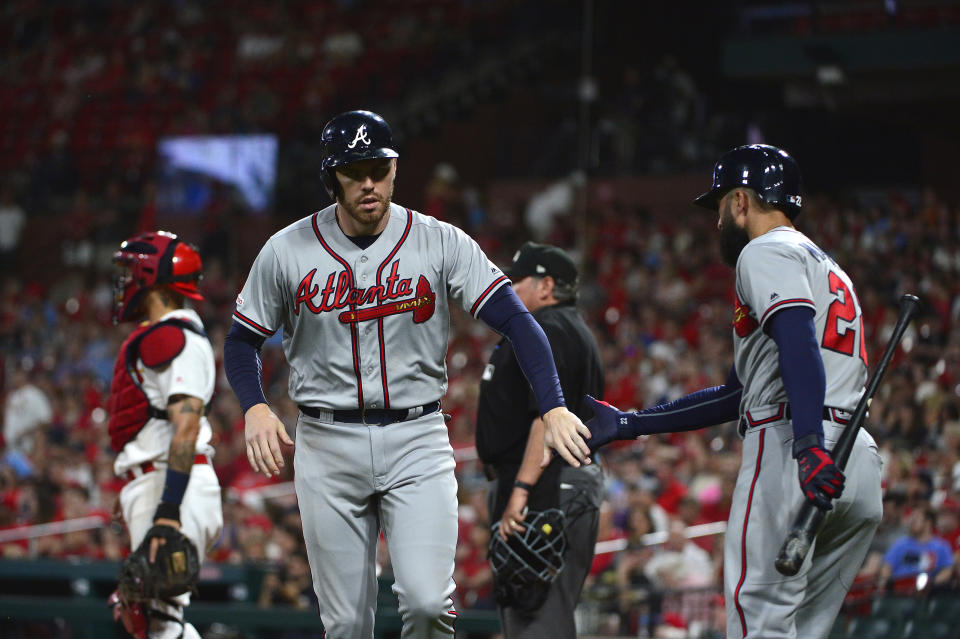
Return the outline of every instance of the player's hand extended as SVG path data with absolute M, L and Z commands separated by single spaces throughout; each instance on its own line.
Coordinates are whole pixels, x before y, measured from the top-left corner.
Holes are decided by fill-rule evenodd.
M 635 434 L 630 426 L 628 417 L 631 413 L 623 412 L 606 402 L 598 400 L 589 395 L 585 395 L 587 405 L 593 412 L 593 417 L 586 421 L 586 425 L 592 434 L 589 443 L 589 447 L 592 452 L 612 441 L 630 439 L 635 439 Z
M 264 402 L 253 406 L 245 413 L 245 436 L 247 457 L 252 468 L 257 472 L 263 472 L 268 478 L 272 475 L 279 475 L 281 469 L 284 465 L 283 455 L 280 448 L 280 443 L 293 446 L 294 442 L 289 437 L 283 424 L 273 411 Z
M 515 487 L 512 492 L 509 500 L 500 521 L 499 530 L 500 537 L 505 541 L 509 535 L 519 532 L 525 532 L 525 526 L 521 525 L 525 518 L 527 508 L 528 492 L 522 488 Z
M 844 487 L 844 475 L 836 465 L 829 453 L 818 445 L 814 445 L 799 452 L 797 456 L 799 478 L 801 489 L 805 496 L 809 500 L 822 510 L 829 510 L 833 508 L 831 501 L 840 497 Z
M 589 429 L 582 423 L 578 417 L 563 406 L 559 406 L 552 409 L 543 415 L 544 428 L 544 454 L 541 465 L 546 466 L 551 460 L 550 448 L 554 450 L 572 466 L 579 467 L 582 463 L 587 464 L 591 463 L 589 455 L 591 450 L 584 440 L 591 437 Z

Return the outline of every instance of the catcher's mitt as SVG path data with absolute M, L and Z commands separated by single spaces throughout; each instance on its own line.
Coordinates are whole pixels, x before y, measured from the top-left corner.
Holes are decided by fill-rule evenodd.
M 180 532 L 171 526 L 155 525 L 147 533 L 140 545 L 122 564 L 118 577 L 118 592 L 121 600 L 125 602 L 141 602 L 153 599 L 167 599 L 194 590 L 199 574 L 199 556 L 193 543 Z M 158 547 L 154 564 L 149 563 L 150 540 L 155 537 L 166 541 Z
M 530 613 L 538 609 L 546 599 L 550 585 L 564 568 L 564 552 L 566 548 L 564 513 L 556 507 L 541 511 L 528 511 L 524 522 L 525 531 L 510 535 L 505 543 L 498 533 L 499 522 L 493 524 L 488 556 L 494 576 L 495 593 L 498 604 L 502 607 L 511 607 L 520 612 Z

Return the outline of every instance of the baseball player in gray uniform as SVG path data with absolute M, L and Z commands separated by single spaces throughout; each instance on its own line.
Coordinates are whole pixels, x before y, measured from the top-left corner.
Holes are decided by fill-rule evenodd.
M 737 420 L 743 437 L 742 460 L 725 538 L 724 569 L 727 637 L 812 638 L 828 636 L 845 595 L 862 563 L 882 514 L 880 473 L 881 463 L 873 437 L 861 428 L 844 475 L 834 464 L 830 452 L 861 396 L 868 372 L 860 306 L 850 278 L 831 258 L 792 225 L 802 205 L 799 167 L 787 152 L 764 144 L 738 147 L 721 157 L 714 170 L 712 189 L 695 200 L 697 204 L 718 211 L 723 259 L 736 269 L 736 305 L 733 318 L 734 364 L 725 385 L 702 390 L 667 404 L 632 413 L 622 412 L 602 402 L 593 402 L 597 415 L 587 423 L 593 433 L 590 446 L 652 433 L 682 431 Z M 774 559 L 804 498 L 830 513 L 798 575 L 786 578 L 775 570 Z
M 293 444 L 264 398 L 259 377 L 258 350 L 264 339 L 282 329 L 282 345 L 290 366 L 289 395 L 300 407 L 294 461 L 296 490 L 320 614 L 328 639 L 369 639 L 373 634 L 377 589 L 375 554 L 379 532 L 384 532 L 391 557 L 405 638 L 453 637 L 456 617 L 452 600 L 457 521 L 455 463 L 440 405 L 447 386 L 445 359 L 449 335 L 449 305 L 454 302 L 512 340 L 523 369 L 536 392 L 549 446 L 575 466 L 589 462 L 588 429 L 565 406 L 549 345 L 541 329 L 513 292 L 506 277 L 465 233 L 454 227 L 391 202 L 397 165 L 391 130 L 382 117 L 368 111 L 351 111 L 333 118 L 323 130 L 322 180 L 335 203 L 276 232 L 262 249 L 237 300 L 233 326 L 225 345 L 225 369 L 245 412 L 247 451 L 251 466 L 271 476 L 284 463 L 280 444 Z

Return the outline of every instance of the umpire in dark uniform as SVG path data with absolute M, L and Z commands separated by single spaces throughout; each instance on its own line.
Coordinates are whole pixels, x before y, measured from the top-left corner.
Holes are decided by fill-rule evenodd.
M 563 639 L 576 637 L 574 610 L 593 559 L 598 530 L 599 508 L 603 498 L 603 474 L 597 463 L 574 468 L 557 456 L 546 468 L 540 468 L 543 455 L 543 427 L 533 392 L 522 372 L 508 339 L 498 343 L 482 376 L 477 417 L 477 451 L 491 482 L 489 499 L 491 521 L 502 520 L 499 532 L 502 538 L 522 530 L 526 509 L 537 511 L 558 507 L 566 513 L 564 568 L 549 588 L 544 603 L 536 610 L 498 600 L 505 639 Z M 558 247 L 527 242 L 520 248 L 507 272 L 517 295 L 543 329 L 553 352 L 562 390 L 569 409 L 584 421 L 593 414 L 585 407 L 584 394 L 603 397 L 604 380 L 599 349 L 595 339 L 576 309 L 578 271 L 572 259 Z

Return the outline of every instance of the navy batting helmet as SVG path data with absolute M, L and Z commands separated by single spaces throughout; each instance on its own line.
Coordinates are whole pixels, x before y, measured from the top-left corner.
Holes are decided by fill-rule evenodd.
M 714 167 L 711 189 L 694 200 L 694 204 L 717 211 L 720 199 L 729 191 L 738 187 L 748 187 L 755 191 L 762 200 L 784 212 L 793 221 L 801 211 L 801 177 L 798 164 L 785 150 L 769 145 L 756 144 L 736 147 L 722 156 Z
M 363 160 L 381 158 L 395 158 L 400 155 L 394 150 L 393 138 L 391 128 L 383 118 L 377 114 L 367 110 L 355 110 L 340 114 L 330 120 L 325 126 L 322 133 L 322 165 L 321 175 L 323 183 L 331 198 L 336 199 L 339 192 L 339 184 L 334 174 L 335 167 Z

